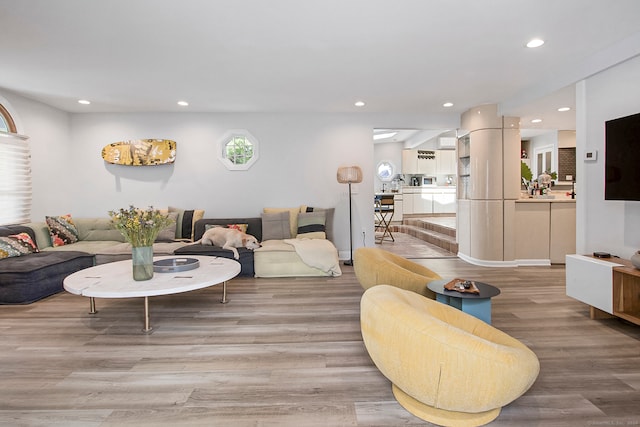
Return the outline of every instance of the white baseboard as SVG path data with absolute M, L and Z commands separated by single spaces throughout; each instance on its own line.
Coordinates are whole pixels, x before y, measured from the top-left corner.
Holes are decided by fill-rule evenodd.
M 480 266 L 489 267 L 508 267 L 533 266 L 550 266 L 551 264 L 550 259 L 520 259 L 508 261 L 503 261 L 485 260 L 477 259 L 462 253 L 458 252 L 457 256 L 461 259 L 471 264 Z

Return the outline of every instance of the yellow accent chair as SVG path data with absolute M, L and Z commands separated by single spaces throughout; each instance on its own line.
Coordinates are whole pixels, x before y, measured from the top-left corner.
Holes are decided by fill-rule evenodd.
M 382 374 L 390 380 L 395 398 L 409 412 L 428 422 L 445 426 L 476 426 L 488 423 L 498 416 L 502 407 L 517 399 L 531 387 L 539 373 L 539 361 L 535 354 L 518 340 L 474 317 L 452 307 L 393 286 L 381 285 L 366 290 L 361 300 L 361 329 L 366 348 L 371 358 Z
M 354 252 L 354 271 L 359 282 L 365 290 L 377 285 L 385 284 L 412 291 L 435 300 L 435 294 L 427 288 L 428 283 L 442 278 L 437 273 L 423 266 L 397 255 L 379 248 L 360 247 Z

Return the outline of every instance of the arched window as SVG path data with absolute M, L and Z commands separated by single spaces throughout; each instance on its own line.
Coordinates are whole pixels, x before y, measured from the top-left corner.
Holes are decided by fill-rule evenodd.
M 26 137 L 17 134 L 15 123 L 13 119 L 6 108 L 0 104 L 0 225 L 25 223 L 30 221 L 32 192 L 31 175 L 30 147 Z
M 11 116 L 4 106 L 0 103 L 0 131 L 12 133 L 16 133 L 16 127 L 12 117 Z

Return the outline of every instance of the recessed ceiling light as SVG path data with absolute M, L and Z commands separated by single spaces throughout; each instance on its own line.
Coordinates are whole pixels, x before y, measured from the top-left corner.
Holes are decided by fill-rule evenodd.
M 565 112 L 571 110 L 571 108 L 569 107 L 561 107 L 560 109 L 559 107 L 557 111 L 561 112 Z
M 357 101 L 353 104 L 358 107 L 363 107 L 365 104 L 365 102 L 361 101 Z
M 541 46 L 545 43 L 544 40 L 535 38 L 529 41 L 526 45 L 529 48 L 536 48 Z
M 542 119 L 535 119 L 531 120 L 531 123 L 541 123 L 542 121 Z
M 181 106 L 188 106 L 189 104 L 188 102 L 184 101 L 178 101 L 177 104 Z
M 453 106 L 454 104 L 450 102 L 447 102 L 443 104 L 443 107 L 448 108 Z
M 91 102 L 89 100 L 81 99 L 82 100 L 78 100 L 78 103 L 85 105 L 89 105 Z

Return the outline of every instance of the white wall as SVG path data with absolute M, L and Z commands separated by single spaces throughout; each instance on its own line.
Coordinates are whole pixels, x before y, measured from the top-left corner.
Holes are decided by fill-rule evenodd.
M 588 253 L 595 251 L 605 251 L 628 259 L 636 250 L 640 249 L 640 202 L 604 201 L 604 121 L 640 112 L 640 86 L 637 81 L 640 74 L 640 57 L 636 57 L 617 66 L 602 72 L 577 85 L 577 124 L 576 135 L 577 151 L 577 253 Z M 598 150 L 597 162 L 584 162 L 583 158 L 585 150 Z
M 71 151 L 70 138 L 70 115 L 54 108 L 9 92 L 0 92 L 5 101 L 0 100 L 7 108 L 15 121 L 18 133 L 29 136 L 29 142 L 31 149 L 31 155 L 33 199 L 32 219 L 41 218 L 44 222 L 44 215 L 56 211 L 55 215 L 65 213 L 70 209 L 72 198 L 68 191 L 69 183 L 72 187 L 75 180 L 67 181 L 72 177 L 75 166 L 70 160 Z
M 32 221 L 43 221 L 45 215 L 71 214 L 79 217 L 106 216 L 108 211 L 130 205 L 164 207 L 170 205 L 187 209 L 203 208 L 208 218 L 258 216 L 263 207 L 291 207 L 303 204 L 322 207 L 335 207 L 335 242 L 343 259 L 349 259 L 348 187 L 336 181 L 337 167 L 344 165 L 359 165 L 363 168 L 364 182 L 353 186 L 353 216 L 354 248 L 364 245 L 373 246 L 374 154 L 371 131 L 376 127 L 421 128 L 456 128 L 460 119 L 453 115 L 440 115 L 348 114 L 232 114 L 194 113 L 68 114 L 17 95 L 0 91 L 11 104 L 11 112 L 22 125 L 20 132 L 30 135 L 34 189 Z M 138 138 L 162 138 L 176 140 L 178 149 L 174 165 L 139 167 L 108 165 L 101 159 L 101 149 L 109 143 Z M 247 129 L 260 143 L 260 159 L 247 171 L 228 171 L 218 159 L 217 150 L 219 141 L 229 129 Z M 360 239 L 362 230 L 366 230 L 366 239 Z
M 79 165 L 73 176 L 75 184 L 71 212 L 79 216 L 103 216 L 110 210 L 130 205 L 164 207 L 169 205 L 189 209 L 205 209 L 205 216 L 210 218 L 259 216 L 263 207 L 292 207 L 302 205 L 336 208 L 335 227 L 336 245 L 343 251 L 348 248 L 348 203 L 347 186 L 336 182 L 336 172 L 339 166 L 354 164 L 362 166 L 365 177 L 371 177 L 373 168 L 373 151 L 370 126 L 354 122 L 344 115 L 201 114 L 166 113 L 162 114 L 80 114 L 72 116 L 71 137 L 73 163 Z M 162 138 L 177 141 L 176 162 L 172 165 L 149 167 L 129 167 L 106 164 L 99 155 L 103 146 L 116 141 L 139 138 Z M 218 158 L 219 143 L 229 129 L 246 129 L 258 140 L 260 158 L 248 171 L 228 171 Z M 373 186 L 370 178 L 364 181 L 353 200 L 354 230 L 372 229 L 372 220 L 362 211 L 373 197 Z

